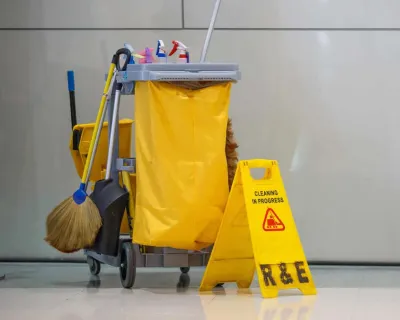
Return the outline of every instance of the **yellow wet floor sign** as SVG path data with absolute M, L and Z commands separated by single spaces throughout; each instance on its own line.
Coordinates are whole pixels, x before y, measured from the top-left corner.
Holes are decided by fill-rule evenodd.
M 277 161 L 271 160 L 250 160 L 248 161 L 240 161 L 238 167 L 220 228 L 201 284 L 200 291 L 210 291 L 219 283 L 236 282 L 239 288 L 246 288 L 250 287 L 256 268 L 262 295 L 267 298 L 278 296 L 279 290 L 290 289 L 299 289 L 303 294 L 308 295 L 316 294 L 316 290 L 291 211 L 286 194 Z M 265 168 L 265 173 L 263 179 L 255 180 L 251 174 L 251 168 Z

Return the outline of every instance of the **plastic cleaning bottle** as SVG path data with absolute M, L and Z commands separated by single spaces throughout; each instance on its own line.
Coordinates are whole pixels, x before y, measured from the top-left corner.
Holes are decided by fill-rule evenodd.
M 129 62 L 127 63 L 130 64 L 135 64 L 134 55 L 134 50 L 132 46 L 128 43 L 124 43 L 124 47 L 130 51 L 131 53 L 131 57 Z
M 144 57 L 143 55 L 137 54 L 136 54 L 134 49 L 133 49 L 132 45 L 131 45 L 128 43 L 124 43 L 124 47 L 128 49 L 128 51 L 129 49 L 131 53 L 131 57 L 130 60 L 128 64 L 135 64 L 135 62 L 134 58 L 141 59 L 145 58 Z
M 178 55 L 177 63 L 189 63 L 189 56 L 188 47 L 183 44 L 182 42 L 175 40 L 173 42 L 172 40 L 173 47 L 170 53 L 169 52 L 169 56 L 171 56 L 176 53 L 177 50 L 180 50 L 179 57 Z
M 164 42 L 162 40 L 158 40 L 157 47 L 156 55 L 158 58 L 158 63 L 167 63 L 167 57 Z
M 124 43 L 124 47 L 130 51 L 131 53 L 131 57 L 129 62 L 127 63 L 130 64 L 135 64 L 135 62 L 134 58 L 139 58 L 137 59 L 145 58 L 141 55 L 135 54 L 135 51 L 133 47 L 128 43 Z M 132 94 L 134 90 L 134 86 L 135 86 L 134 82 L 128 82 L 123 84 L 122 92 L 125 94 Z
M 144 57 L 140 59 L 139 62 L 141 64 L 147 64 L 156 62 L 156 60 L 153 55 L 154 48 L 152 48 L 146 47 L 145 50 L 141 51 L 140 54 L 140 55 Z

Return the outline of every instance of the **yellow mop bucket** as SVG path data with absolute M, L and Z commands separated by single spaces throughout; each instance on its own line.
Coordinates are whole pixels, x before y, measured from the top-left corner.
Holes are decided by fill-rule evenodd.
M 75 126 L 71 137 L 69 146 L 71 155 L 77 172 L 80 177 L 82 176 L 84 166 L 86 161 L 90 143 L 92 136 L 94 127 L 94 123 L 90 123 L 88 124 L 79 124 Z M 108 148 L 108 123 L 105 122 L 102 129 L 98 146 L 89 180 L 94 182 L 105 178 L 105 170 L 107 162 Z M 119 157 L 123 158 L 127 158 L 131 157 L 131 143 L 132 125 L 134 121 L 130 119 L 121 119 L 119 123 Z M 126 234 L 130 233 L 129 223 L 126 215 L 124 215 L 120 231 L 122 234 Z M 134 182 L 133 178 L 130 179 Z
M 77 172 L 80 178 L 83 173 L 83 169 L 86 161 L 95 123 L 89 123 L 87 124 L 79 124 L 74 126 L 73 133 L 71 136 L 69 145 L 70 151 Z M 108 122 L 105 122 L 102 129 L 99 142 L 92 169 L 89 181 L 97 181 L 101 179 L 101 172 L 106 168 L 108 151 Z M 127 158 L 131 157 L 131 137 L 133 120 L 129 119 L 121 119 L 119 123 L 119 158 Z
M 226 131 L 230 98 L 231 82 L 221 83 L 200 89 L 194 90 L 164 82 L 136 82 L 135 103 L 135 127 L 137 178 L 136 210 L 134 224 L 133 242 L 144 245 L 191 250 L 199 250 L 214 243 L 228 197 L 228 177 L 225 150 Z

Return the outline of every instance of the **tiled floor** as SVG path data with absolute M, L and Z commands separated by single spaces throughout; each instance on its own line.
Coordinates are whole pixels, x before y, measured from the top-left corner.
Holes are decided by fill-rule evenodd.
M 256 281 L 251 290 L 239 292 L 234 285 L 230 284 L 209 294 L 199 294 L 197 290 L 203 273 L 203 268 L 192 268 L 188 276 L 180 275 L 179 270 L 158 268 L 138 269 L 137 279 L 133 290 L 122 289 L 116 268 L 102 266 L 101 276 L 90 276 L 86 264 L 0 264 L 0 277 L 4 272 L 7 279 L 0 281 L 0 319 L 38 319 L 42 320 L 51 319 L 73 320 L 82 319 L 110 320 L 135 319 L 143 320 L 160 319 L 169 319 L 173 320 L 186 319 L 194 320 L 201 319 L 233 319 L 304 320 L 339 320 L 400 319 L 400 268 L 344 267 L 313 267 L 312 272 L 318 288 L 318 296 L 303 297 L 296 292 L 283 292 L 278 299 L 262 299 Z M 180 280 L 182 285 L 177 286 Z

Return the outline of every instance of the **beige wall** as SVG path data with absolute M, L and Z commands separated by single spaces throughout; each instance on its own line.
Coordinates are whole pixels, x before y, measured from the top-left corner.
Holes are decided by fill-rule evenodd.
M 279 160 L 292 207 L 308 258 L 314 260 L 335 260 L 400 261 L 398 225 L 400 221 L 397 197 L 400 192 L 400 112 L 398 107 L 400 99 L 400 40 L 399 29 L 400 5 L 398 1 L 330 0 L 223 0 L 215 34 L 210 47 L 209 61 L 239 61 L 244 79 L 234 87 L 231 111 L 240 145 L 241 158 L 265 157 Z M 79 183 L 68 150 L 70 124 L 65 74 L 66 69 L 74 69 L 76 77 L 78 116 L 80 122 L 94 121 L 103 84 L 103 76 L 113 52 L 125 42 L 131 42 L 136 49 L 154 45 L 159 37 L 166 42 L 178 38 L 191 47 L 192 60 L 198 59 L 204 38 L 207 26 L 214 0 L 184 0 L 184 16 L 180 0 L 119 1 L 93 0 L 80 1 L 42 0 L 14 0 L 0 3 L 0 65 L 2 72 L 0 89 L 1 123 L 0 258 L 43 258 L 72 257 L 59 254 L 44 243 L 44 221 L 50 209 L 74 190 Z M 121 115 L 132 117 L 132 99 L 124 96 Z M 112 9 L 111 4 L 117 4 L 121 9 Z

